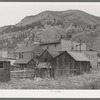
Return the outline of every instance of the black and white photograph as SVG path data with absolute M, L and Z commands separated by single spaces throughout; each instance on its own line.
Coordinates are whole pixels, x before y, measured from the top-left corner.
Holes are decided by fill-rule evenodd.
M 11 89 L 20 90 L 28 90 L 26 89 L 33 90 L 53 90 L 53 89 L 57 90 L 61 89 L 62 90 L 100 90 L 100 3 L 65 3 L 61 3 L 54 2 L 56 3 L 44 2 L 40 3 L 34 2 L 30 3 L 20 2 L 14 3 L 16 2 L 0 2 L 0 89 L 7 90 Z M 59 90 L 55 92 L 60 92 Z

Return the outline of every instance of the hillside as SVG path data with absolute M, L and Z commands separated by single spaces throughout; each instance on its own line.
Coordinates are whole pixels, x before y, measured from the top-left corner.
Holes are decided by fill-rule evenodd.
M 15 25 L 4 26 L 0 28 L 0 48 L 4 47 L 12 49 L 22 44 L 28 43 L 26 42 L 33 39 L 31 39 L 33 36 L 35 41 L 47 42 L 59 40 L 62 38 L 66 39 L 70 39 L 73 41 L 77 41 L 80 39 L 85 43 L 87 44 L 87 49 L 90 50 L 88 49 L 100 50 L 100 46 L 98 46 L 100 42 L 99 37 L 100 39 L 100 18 L 96 16 L 92 15 L 82 11 L 76 10 L 69 10 L 65 11 L 45 11 L 38 14 L 34 16 L 27 16 L 20 21 L 20 22 Z

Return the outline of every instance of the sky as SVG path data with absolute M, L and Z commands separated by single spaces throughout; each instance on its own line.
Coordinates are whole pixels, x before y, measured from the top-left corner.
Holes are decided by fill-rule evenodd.
M 0 2 L 0 27 L 6 25 L 12 25 L 16 24 L 21 21 L 24 17 L 32 15 L 35 15 L 41 12 L 46 10 L 59 11 L 74 10 L 81 10 L 94 15 L 96 16 L 100 16 L 100 5 L 99 1 L 98 3 L 73 3 L 75 2 L 71 3 L 65 2 L 64 3 L 58 2 L 53 3 L 51 2 L 45 3 L 47 2 L 39 2 L 41 3 L 37 2 L 38 3 L 34 2 L 25 2 L 27 3 L 23 2 Z

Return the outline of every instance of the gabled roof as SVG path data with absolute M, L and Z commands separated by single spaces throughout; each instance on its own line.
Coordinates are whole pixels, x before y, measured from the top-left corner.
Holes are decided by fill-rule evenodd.
M 25 64 L 29 63 L 30 60 L 31 62 L 31 58 L 25 58 L 23 59 L 19 59 L 14 62 L 14 64 Z
M 58 51 L 49 49 L 50 50 L 46 50 L 52 55 L 53 58 L 57 56 L 58 55 L 59 55 Z
M 69 52 L 65 51 L 63 52 L 51 60 L 51 61 L 56 58 L 65 53 L 65 54 L 68 53 L 74 60 L 79 61 L 84 61 L 89 62 L 90 61 L 84 54 L 76 52 Z
M 52 57 L 53 58 L 57 56 L 58 55 L 60 54 L 56 51 L 54 50 L 45 49 L 40 56 L 41 57 L 44 52 L 45 54 L 46 50 Z
M 33 45 L 28 46 L 20 47 L 15 51 L 16 53 L 21 52 L 29 52 L 34 50 L 35 51 L 36 49 L 36 53 L 38 51 L 39 52 L 43 51 L 42 47 L 38 46 L 40 45 L 35 44 Z

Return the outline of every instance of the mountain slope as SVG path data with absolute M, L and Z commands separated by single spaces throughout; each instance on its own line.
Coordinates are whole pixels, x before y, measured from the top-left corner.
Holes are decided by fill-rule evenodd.
M 0 28 L 0 48 L 5 47 L 9 49 L 10 48 L 12 49 L 19 45 L 28 42 L 26 41 L 31 41 L 32 36 L 33 36 L 35 41 L 48 42 L 59 40 L 62 38 L 66 39 L 70 39 L 73 41 L 77 41 L 80 39 L 87 44 L 88 49 L 100 50 L 100 46 L 99 48 L 98 45 L 100 41 L 98 41 L 100 37 L 100 18 L 96 16 L 92 15 L 82 11 L 76 10 L 68 10 L 66 11 L 45 11 L 38 14 L 34 16 L 27 16 L 18 23 L 15 25 L 5 26 Z M 96 45 L 97 42 L 97 47 Z

